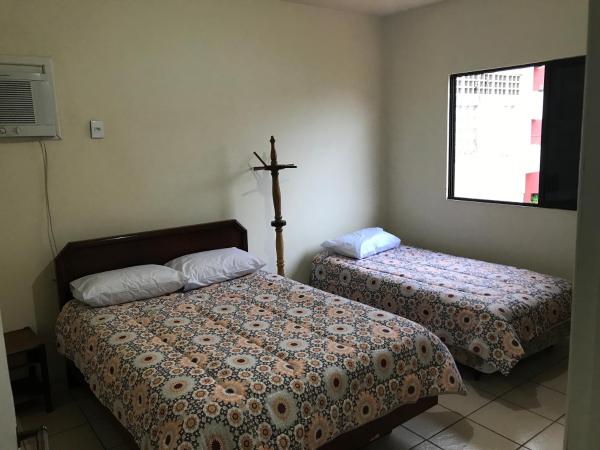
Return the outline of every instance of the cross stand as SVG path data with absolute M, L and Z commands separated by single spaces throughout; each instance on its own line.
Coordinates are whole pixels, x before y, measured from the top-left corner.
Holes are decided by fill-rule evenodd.
M 270 156 L 271 164 L 267 165 L 257 153 L 253 152 L 256 157 L 260 160 L 262 166 L 253 167 L 253 171 L 264 170 L 271 171 L 272 181 L 272 192 L 275 214 L 275 218 L 270 224 L 275 228 L 276 238 L 277 268 L 277 273 L 281 276 L 285 276 L 284 267 L 284 255 L 283 232 L 283 228 L 286 224 L 281 215 L 281 195 L 279 181 L 279 171 L 285 169 L 298 167 L 293 164 L 278 164 L 275 146 L 275 139 L 272 135 L 270 139 L 271 147 Z

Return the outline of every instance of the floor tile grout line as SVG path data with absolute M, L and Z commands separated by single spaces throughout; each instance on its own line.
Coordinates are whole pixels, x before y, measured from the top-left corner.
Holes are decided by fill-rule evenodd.
M 77 425 L 71 426 L 58 432 L 52 433 L 48 432 L 48 437 L 51 438 L 55 437 L 74 430 L 85 426 L 90 424 L 84 423 L 82 423 Z
M 491 400 L 473 411 L 467 415 L 462 414 L 440 405 L 446 409 L 457 414 L 462 417 L 459 420 L 454 422 L 447 426 L 428 438 L 423 438 L 428 441 L 454 425 L 464 419 L 469 419 L 469 416 L 480 410 L 486 406 L 501 398 L 502 396 L 516 388 L 521 386 L 526 383 L 524 381 L 523 383 L 515 386 L 501 394 L 496 394 L 483 390 L 489 394 L 493 397 Z M 494 433 L 518 445 L 523 445 L 501 434 L 496 431 L 489 428 L 473 420 L 477 425 L 481 426 Z M 416 433 L 414 433 L 421 437 L 424 437 Z
M 556 368 L 564 362 L 564 360 L 561 360 L 560 362 L 555 365 L 552 365 L 547 368 L 544 368 L 543 370 L 536 374 L 531 376 L 532 377 L 525 377 L 527 378 L 527 382 L 530 382 L 551 390 L 558 392 L 564 395 L 566 395 L 566 393 L 552 387 L 546 385 L 542 382 L 539 382 L 535 380 L 537 378 L 545 372 L 552 369 Z M 565 367 L 565 372 L 568 373 L 568 364 L 566 368 Z
M 562 393 L 560 394 L 566 395 L 566 392 L 563 392 L 559 390 L 546 385 L 540 383 L 534 382 L 534 383 L 539 385 L 547 389 L 551 390 L 555 392 Z
M 107 450 L 105 446 L 100 437 L 92 425 L 91 422 L 85 413 L 83 409 L 79 403 L 75 398 L 74 402 L 84 418 L 87 425 L 92 431 L 93 434 L 100 445 L 104 450 Z
M 558 418 L 553 422 L 563 426 L 564 428 L 565 426 L 565 424 L 560 423 L 559 420 L 560 420 L 564 417 L 566 421 L 566 413 L 565 413 Z
M 428 438 L 421 435 L 415 431 L 414 431 L 409 428 L 407 428 L 407 429 L 423 439 L 426 440 L 430 439 L 448 428 L 449 428 L 460 421 L 465 418 L 462 414 L 456 412 L 449 409 L 438 404 L 438 406 L 439 406 L 451 412 L 460 416 L 460 419 L 454 421 L 445 427 Z
M 495 398 L 492 398 L 494 399 L 488 401 L 484 404 L 477 408 L 471 412 L 465 415 L 457 411 L 453 410 L 450 408 L 443 406 L 445 405 L 440 405 L 447 409 L 460 415 L 464 418 L 466 418 L 470 416 L 472 414 L 476 412 L 493 402 L 497 400 L 499 397 Z
M 525 384 L 529 381 L 526 377 L 525 379 L 522 379 L 516 384 L 510 381 L 507 381 L 507 383 L 511 384 L 511 387 L 507 390 L 499 394 L 486 390 L 485 387 L 478 386 L 480 387 L 478 388 L 490 395 L 495 396 L 494 400 L 519 387 Z M 488 374 L 482 374 L 482 378 L 486 376 Z M 492 375 L 494 374 L 490 374 L 488 375 Z M 471 381 L 475 381 L 477 380 L 473 380 Z
M 523 444 L 520 445 L 525 446 L 538 436 L 541 434 L 553 425 L 554 425 L 555 422 L 553 422 L 547 426 L 538 433 L 532 437 L 527 441 Z
M 488 394 L 492 396 L 492 399 L 488 401 L 484 404 L 469 413 L 465 415 L 460 413 L 456 411 L 450 410 L 457 413 L 466 418 L 483 408 L 493 402 L 499 399 L 504 395 L 509 392 L 518 387 L 517 385 L 509 390 L 502 394 L 496 394 L 486 391 L 483 388 L 482 390 Z M 445 409 L 449 409 L 451 408 L 447 408 Z
M 456 414 L 461 417 L 458 420 L 454 421 L 443 428 L 429 437 L 425 437 L 421 436 L 422 437 L 427 441 L 428 441 L 439 434 L 455 425 L 459 422 L 466 418 L 467 417 L 455 411 L 453 411 L 441 405 L 439 405 L 451 412 Z M 436 445 L 438 444 L 433 444 Z
M 91 424 L 91 423 L 88 422 L 88 425 L 91 429 L 96 439 L 100 445 L 104 450 L 108 450 L 106 446 L 104 444 L 102 440 L 99 435 Z
M 480 389 L 489 394 L 495 397 L 485 404 L 474 410 L 470 413 L 463 417 L 469 417 L 486 406 L 493 402 L 501 399 L 513 405 L 517 406 L 522 409 L 537 415 L 547 420 L 555 421 L 554 420 L 523 407 L 519 405 L 504 398 L 507 394 L 525 385 L 526 383 L 531 382 L 538 385 L 554 391 L 561 394 L 566 396 L 566 394 L 554 389 L 548 387 L 534 381 L 532 379 L 526 380 L 519 384 L 512 387 L 508 390 L 501 394 L 495 394 L 485 390 L 486 389 L 480 388 Z M 564 413 L 560 416 L 557 420 L 558 420 L 565 414 Z M 455 412 L 459 413 L 456 411 L 452 411 Z
M 525 382 L 531 382 L 533 383 L 555 391 L 563 394 L 567 394 L 556 389 L 535 380 L 537 378 L 545 372 L 547 372 L 547 371 L 555 368 L 562 364 L 565 360 L 561 360 L 558 364 L 550 366 L 541 370 L 540 372 L 535 374 L 528 377 L 525 377 L 527 381 Z M 566 368 L 565 367 L 565 372 L 568 373 L 568 364 Z
M 478 422 L 470 418 L 471 415 L 497 400 L 504 394 L 501 394 L 496 396 L 491 400 L 485 404 L 465 416 L 462 416 L 461 420 L 466 419 L 471 420 L 478 425 L 506 439 L 519 445 L 523 445 L 517 442 L 486 426 L 481 424 Z M 448 428 L 448 427 L 428 438 L 428 440 L 436 436 L 443 431 Z M 510 391 L 506 391 L 506 393 L 511 391 L 512 389 L 508 390 Z M 517 386 L 513 387 L 516 388 Z M 496 394 L 491 394 L 494 395 Z
M 561 414 L 557 419 L 553 419 L 549 417 L 545 416 L 530 409 L 522 406 L 514 402 L 507 399 L 502 396 L 495 400 L 501 400 L 510 404 L 516 406 L 522 410 L 529 412 L 543 418 L 547 420 L 554 421 L 559 420 L 565 413 Z
M 505 394 L 500 394 L 500 395 L 490 392 L 480 388 L 483 392 L 491 396 L 492 396 L 492 398 L 488 403 L 496 400 Z M 480 407 L 481 408 L 476 408 L 478 409 L 482 408 Z M 507 392 L 509 392 L 508 390 Z M 469 414 L 471 414 L 470 412 Z M 512 391 L 512 388 L 511 389 Z
M 488 391 L 483 388 L 480 387 L 479 389 L 480 389 L 485 392 L 485 393 L 490 395 L 494 397 L 493 398 L 492 401 L 498 398 L 504 394 L 499 394 Z M 513 388 L 509 389 L 512 390 Z M 506 392 L 508 392 L 507 390 Z
M 526 383 L 531 383 L 559 393 L 566 395 L 566 393 L 561 391 L 557 389 L 546 385 L 537 381 L 535 381 L 535 378 L 537 378 L 537 376 L 541 375 L 541 373 L 528 380 Z
M 492 403 L 501 399 L 510 392 L 524 385 L 532 379 L 525 379 L 517 385 L 513 385 L 512 388 L 497 396 L 492 400 L 487 403 L 464 417 L 466 419 L 471 420 L 478 425 L 483 427 L 496 434 L 520 446 L 526 445 L 515 441 L 499 432 L 488 427 L 480 423 L 476 420 L 471 417 L 474 414 L 486 406 Z M 547 418 L 522 407 L 505 399 L 502 401 L 507 401 L 512 404 L 526 411 L 528 411 L 543 418 L 547 420 L 552 420 Z M 551 422 L 548 426 L 543 429 L 527 441 L 528 442 L 555 422 Z M 557 420 L 561 419 L 559 417 Z
M 433 445 L 437 448 L 443 449 L 436 444 L 427 439 L 424 439 L 424 440 L 417 444 L 409 448 L 408 450 L 413 450 L 415 449 L 424 443 L 428 443 Z
M 81 410 L 77 405 L 77 408 L 82 415 L 83 418 L 85 422 L 83 423 L 68 426 L 68 427 L 56 432 L 54 432 L 51 430 L 47 430 L 48 434 L 48 437 L 52 437 L 74 429 L 78 428 L 87 424 L 87 420 L 81 411 Z M 45 413 L 43 414 L 47 415 L 50 413 Z M 44 425 L 45 424 L 41 424 L 40 427 Z M 21 424 L 21 428 L 23 427 Z
M 520 443 L 509 437 L 504 435 L 498 431 L 492 429 L 488 426 L 482 424 L 474 419 L 470 418 L 466 418 L 472 421 L 478 425 L 512 442 L 520 446 L 524 446 L 526 444 L 524 443 Z M 537 433 L 532 437 L 525 442 L 528 442 L 540 433 Z M 546 428 L 545 426 L 544 429 Z
M 433 442 L 429 440 L 425 440 L 425 442 L 427 442 L 431 444 L 437 448 L 441 449 L 442 450 L 443 450 L 443 448 Z

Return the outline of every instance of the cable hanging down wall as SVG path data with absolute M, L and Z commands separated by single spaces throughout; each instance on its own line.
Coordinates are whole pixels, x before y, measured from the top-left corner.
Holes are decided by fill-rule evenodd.
M 58 250 L 55 237 L 49 192 L 48 179 L 49 179 L 48 172 L 49 166 L 46 145 L 44 141 L 40 140 L 39 142 L 41 150 L 43 163 L 44 192 L 44 197 L 46 213 L 46 218 L 47 236 L 49 244 L 53 257 L 56 257 Z

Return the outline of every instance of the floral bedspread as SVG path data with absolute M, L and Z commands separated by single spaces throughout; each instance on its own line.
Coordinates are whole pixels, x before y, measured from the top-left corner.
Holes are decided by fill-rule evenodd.
M 245 277 L 196 290 L 111 307 L 91 308 L 77 301 L 67 303 L 57 319 L 58 350 L 74 361 L 98 398 L 132 434 L 142 450 L 149 449 L 317 448 L 335 437 L 420 398 L 439 394 L 464 392 L 464 386 L 449 351 L 437 337 L 418 324 L 383 311 L 323 292 L 279 276 L 260 271 Z
M 486 372 L 499 371 L 506 375 L 525 354 L 524 349 L 531 340 L 542 338 L 567 325 L 570 318 L 571 284 L 566 280 L 522 269 L 443 254 L 403 245 L 399 248 L 387 251 L 361 260 L 321 252 L 314 257 L 311 275 L 311 286 L 370 305 L 420 323 L 440 337 L 458 360 Z

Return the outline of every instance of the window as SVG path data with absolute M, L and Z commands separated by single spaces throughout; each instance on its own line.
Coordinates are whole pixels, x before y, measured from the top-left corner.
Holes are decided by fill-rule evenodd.
M 522 66 L 451 75 L 450 80 L 449 158 L 448 199 L 481 201 L 575 210 L 577 206 L 577 196 L 585 64 L 584 56 Z

